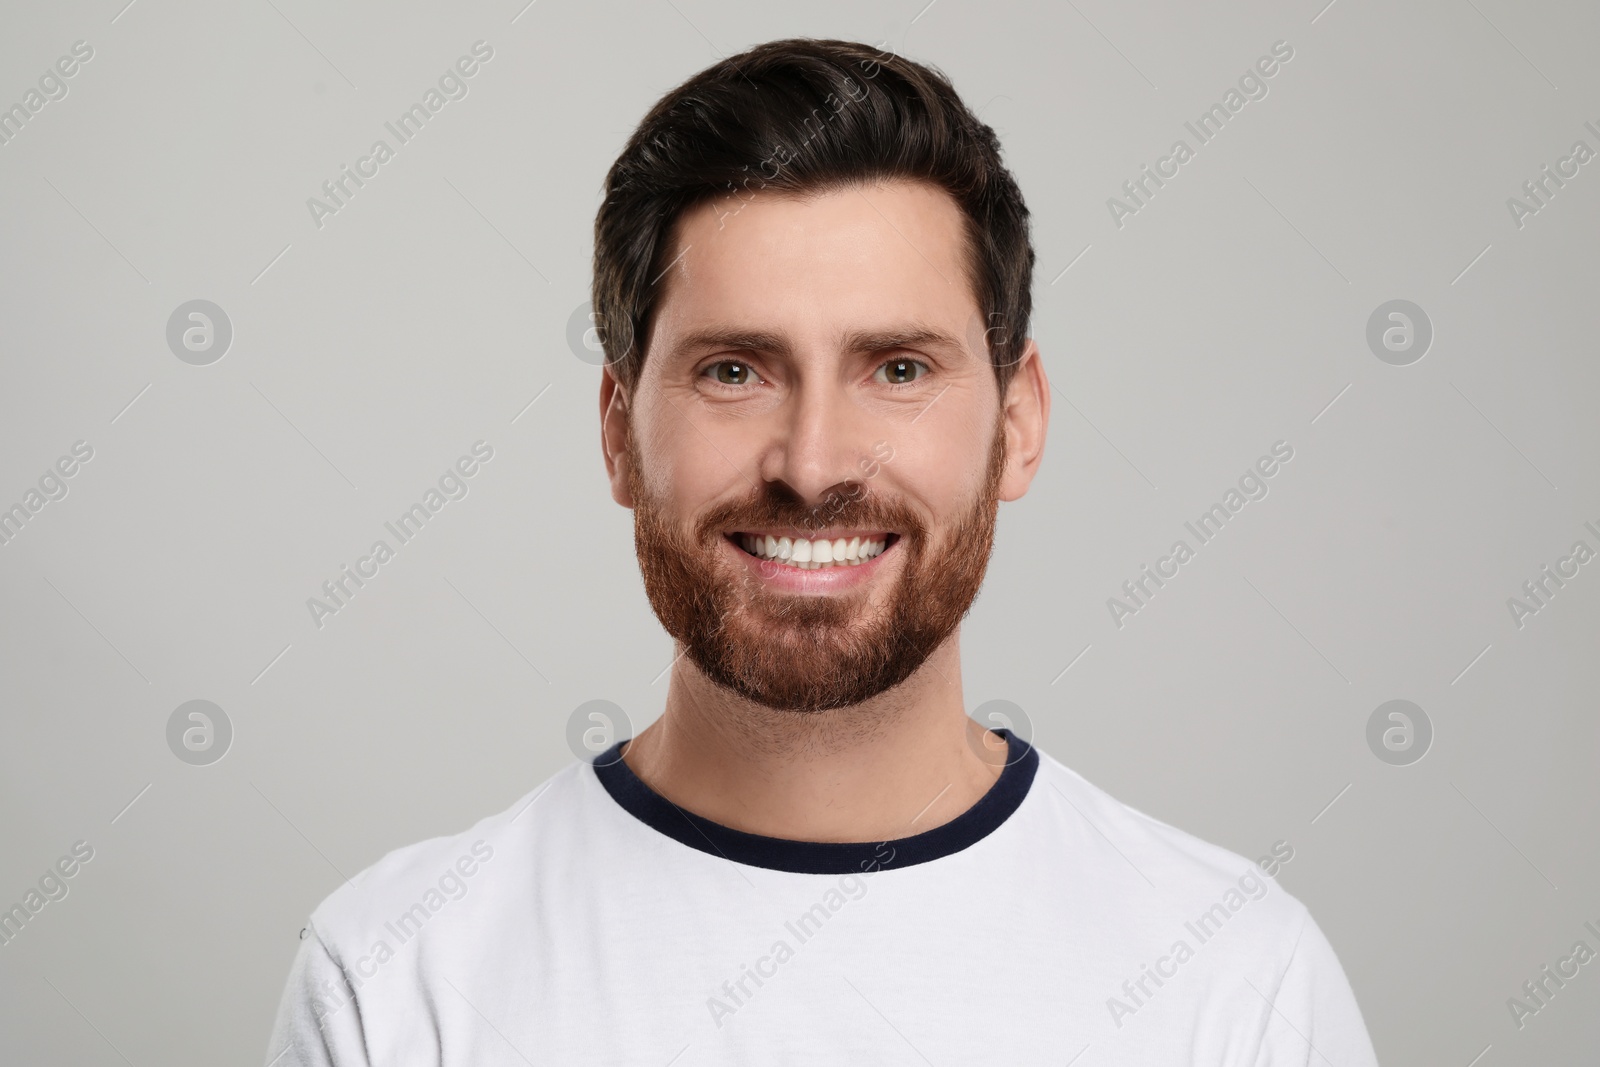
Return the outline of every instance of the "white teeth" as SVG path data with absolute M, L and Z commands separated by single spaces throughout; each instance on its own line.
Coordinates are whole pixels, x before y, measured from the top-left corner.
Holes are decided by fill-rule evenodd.
M 740 534 L 739 542 L 747 552 L 760 558 L 774 560 L 802 569 L 819 569 L 833 566 L 860 565 L 882 553 L 887 545 L 887 540 L 874 540 L 858 537 L 814 540 L 757 534 Z

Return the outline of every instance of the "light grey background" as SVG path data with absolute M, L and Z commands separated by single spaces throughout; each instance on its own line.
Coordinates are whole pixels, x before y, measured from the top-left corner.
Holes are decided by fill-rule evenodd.
M 1599 11 L 1583 2 L 1011 3 L 487 3 L 109 2 L 5 6 L 0 34 L 0 106 L 17 102 L 78 39 L 95 54 L 0 152 L 0 506 L 11 507 L 79 439 L 95 455 L 0 553 L 0 906 L 10 907 L 80 838 L 96 855 L 0 954 L 0 1058 L 9 1063 L 259 1063 L 298 932 L 318 900 L 387 851 L 502 809 L 569 761 L 567 718 L 585 700 L 615 700 L 641 729 L 660 712 L 671 649 L 641 591 L 627 513 L 609 500 L 598 449 L 596 369 L 569 350 L 566 324 L 587 295 L 592 220 L 605 168 L 659 94 L 720 56 L 781 35 L 850 36 L 937 64 L 999 134 L 1035 216 L 1037 336 L 1057 391 L 1046 460 L 1029 496 L 1002 509 L 996 560 L 964 635 L 967 704 L 1007 698 L 1027 710 L 1037 743 L 1136 808 L 1253 858 L 1282 838 L 1297 850 L 1280 880 L 1309 905 L 1342 957 L 1384 1063 L 1574 1063 L 1600 1045 L 1600 963 L 1590 965 L 1519 1031 L 1505 1001 L 1600 922 L 1600 750 L 1595 711 L 1600 562 L 1591 562 L 1519 629 L 1506 600 L 1600 524 L 1596 269 L 1600 160 L 1590 163 L 1519 229 L 1506 202 L 1600 123 Z M 305 604 L 479 439 L 495 450 L 469 487 L 319 630 Z M 1269 487 L 1120 629 L 1105 604 L 1280 439 L 1296 450 Z M 494 58 L 334 216 L 315 226 L 306 203 L 481 38 Z M 1134 216 L 1114 225 L 1107 203 L 1281 39 L 1295 57 Z M 1366 746 L 1372 710 L 1399 697 L 1425 709 L 1436 735 L 1420 763 L 1388 766 Z M 1367 317 L 1392 298 L 1420 304 L 1436 333 L 1423 360 L 1393 367 L 1367 348 Z M 223 707 L 235 734 L 223 760 L 195 767 L 167 748 L 168 716 L 194 698 Z M 167 318 L 195 298 L 224 308 L 235 336 L 221 361 L 195 367 L 168 350 Z

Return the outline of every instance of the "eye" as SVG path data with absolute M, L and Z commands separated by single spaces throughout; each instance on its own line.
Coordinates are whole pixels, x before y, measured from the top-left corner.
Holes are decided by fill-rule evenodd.
M 742 362 L 724 360 L 710 365 L 702 371 L 702 375 L 709 375 L 717 384 L 731 387 L 737 387 L 747 385 L 759 380 L 759 377 L 750 365 Z
M 884 381 L 891 385 L 910 385 L 928 373 L 928 366 L 920 361 L 907 359 L 889 360 L 875 371 L 875 379 Z M 881 374 L 882 378 L 877 377 Z

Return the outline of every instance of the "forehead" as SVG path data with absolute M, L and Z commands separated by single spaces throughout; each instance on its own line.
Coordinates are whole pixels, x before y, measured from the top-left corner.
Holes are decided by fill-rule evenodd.
M 663 287 L 651 333 L 661 341 L 712 324 L 780 331 L 797 339 L 830 337 L 851 329 L 870 329 L 911 319 L 945 327 L 957 336 L 978 310 L 970 278 L 968 245 L 962 210 L 947 192 L 921 182 L 891 181 L 849 186 L 803 197 L 766 190 L 740 196 L 725 196 L 689 209 L 675 227 L 674 259 L 657 284 Z

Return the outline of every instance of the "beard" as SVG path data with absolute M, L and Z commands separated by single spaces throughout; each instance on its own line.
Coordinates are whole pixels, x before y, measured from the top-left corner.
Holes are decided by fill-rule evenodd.
M 903 683 L 955 630 L 975 602 L 992 552 L 1006 450 L 1003 421 L 997 418 L 983 486 L 934 544 L 927 526 L 908 504 L 865 491 L 866 483 L 853 480 L 818 505 L 807 505 L 782 483 L 765 482 L 749 497 L 713 507 L 696 522 L 692 534 L 680 533 L 645 489 L 633 437 L 628 438 L 629 480 L 635 511 L 635 543 L 647 596 L 662 626 L 684 647 L 684 654 L 715 684 L 761 706 L 779 711 L 821 712 L 862 703 Z M 748 570 L 723 558 L 725 535 L 736 531 L 783 527 L 804 529 L 857 528 L 896 532 L 900 569 L 881 604 L 870 603 L 872 591 L 887 575 L 835 593 L 803 595 L 774 590 Z

